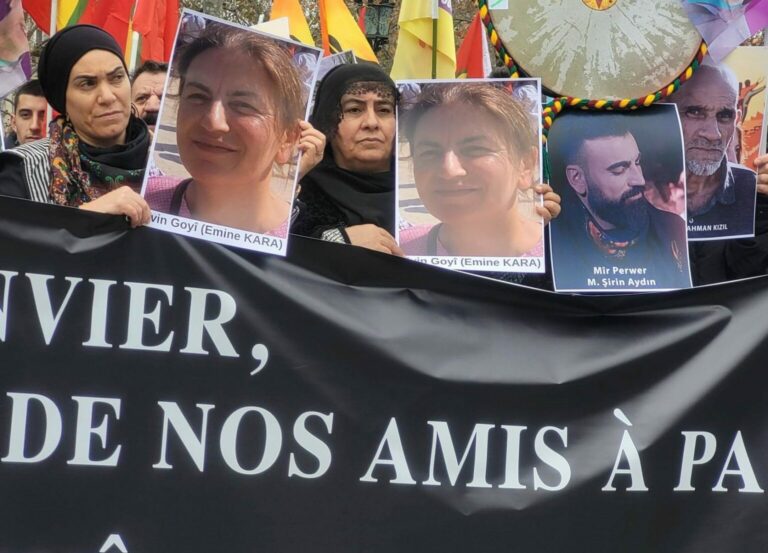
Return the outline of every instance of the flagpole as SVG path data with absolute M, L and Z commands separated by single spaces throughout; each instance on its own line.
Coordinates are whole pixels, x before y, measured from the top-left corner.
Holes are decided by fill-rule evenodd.
M 56 33 L 57 27 L 58 0 L 52 0 L 51 5 L 50 26 L 50 30 L 49 37 Z
M 132 75 L 137 65 L 137 51 L 140 37 L 138 32 L 133 30 L 133 23 L 136 11 L 138 7 L 139 1 L 137 0 L 132 7 L 128 23 L 128 32 L 125 49 L 125 59 L 128 69 L 129 75 Z
M 128 60 L 129 68 L 129 73 L 132 75 L 138 65 L 140 53 L 139 51 L 140 35 L 137 31 L 131 30 L 130 41 L 130 59 Z
M 327 25 L 327 8 L 324 0 L 318 0 L 319 16 L 320 20 L 321 36 L 322 45 L 324 52 L 324 56 L 327 56 L 331 54 L 330 50 L 330 46 Z
M 50 25 L 49 30 L 49 36 L 53 36 L 57 30 L 58 1 L 59 0 L 52 0 L 51 5 Z M 49 125 L 53 118 L 53 114 L 52 107 L 48 103 L 46 111 L 46 119 Z M 39 79 L 39 73 L 38 76 Z
M 432 29 L 432 79 L 436 79 L 437 67 L 438 30 L 439 8 L 439 0 L 433 0 L 432 9 L 432 18 L 433 22 Z
M 491 71 L 492 73 L 493 63 L 489 47 L 487 34 L 484 26 L 481 20 L 479 22 L 480 35 L 482 39 L 483 61 L 483 69 L 484 77 L 490 77 Z M 476 17 L 480 18 L 479 12 Z

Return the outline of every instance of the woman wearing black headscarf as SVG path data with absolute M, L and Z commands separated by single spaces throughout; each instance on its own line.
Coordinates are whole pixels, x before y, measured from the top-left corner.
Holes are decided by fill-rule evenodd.
M 150 214 L 147 204 L 138 194 L 143 179 L 150 139 L 146 125 L 132 114 L 130 98 L 130 84 L 121 49 L 110 35 L 98 27 L 78 24 L 55 34 L 44 47 L 38 64 L 38 74 L 47 102 L 62 115 L 50 123 L 49 137 L 0 154 L 0 194 L 13 196 L 105 213 L 128 216 L 133 226 L 148 223 Z
M 300 214 L 291 229 L 293 233 L 322 239 L 356 245 L 388 253 L 403 255 L 393 237 L 395 230 L 395 193 L 393 163 L 396 88 L 393 81 L 377 65 L 362 63 L 341 65 L 331 70 L 325 77 L 319 87 L 310 122 L 328 138 L 323 160 L 302 179 L 299 197 L 301 204 Z

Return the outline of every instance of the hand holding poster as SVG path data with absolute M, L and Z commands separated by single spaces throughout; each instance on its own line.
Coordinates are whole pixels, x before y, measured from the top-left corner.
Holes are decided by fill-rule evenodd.
M 562 214 L 551 223 L 551 245 L 555 289 L 559 291 L 634 291 L 685 288 L 691 286 L 685 223 L 685 204 L 675 200 L 685 185 L 683 169 L 683 144 L 677 112 L 674 106 L 658 105 L 636 113 L 569 112 L 558 116 L 550 131 L 548 145 L 552 171 L 552 187 L 563 197 Z M 658 201 L 655 206 L 649 198 Z
M 283 254 L 286 250 L 296 176 L 298 124 L 306 115 L 306 106 L 313 82 L 319 50 L 190 12 L 185 12 L 180 25 L 170 69 L 170 94 L 166 93 L 159 117 L 164 134 L 156 139 L 150 154 L 154 162 L 166 174 L 145 179 L 143 194 L 153 211 L 152 227 L 255 250 Z
M 540 83 L 537 79 L 509 80 L 462 80 L 457 81 L 427 82 L 400 82 L 401 101 L 398 107 L 399 125 L 398 142 L 406 153 L 398 159 L 398 205 L 402 222 L 398 234 L 399 243 L 407 256 L 429 264 L 456 269 L 497 272 L 544 272 L 543 222 L 536 210 L 537 200 L 533 187 L 541 181 L 540 116 Z

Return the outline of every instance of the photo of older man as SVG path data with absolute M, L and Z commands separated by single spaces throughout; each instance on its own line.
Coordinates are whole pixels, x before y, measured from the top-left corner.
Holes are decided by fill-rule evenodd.
M 738 80 L 729 68 L 706 61 L 694 74 L 670 99 L 677 105 L 681 120 L 685 145 L 686 164 L 688 235 L 690 240 L 702 240 L 754 236 L 756 189 L 756 173 L 747 167 L 728 161 L 727 153 L 732 141 L 738 140 L 737 126 L 741 119 L 741 111 L 738 104 L 739 96 Z

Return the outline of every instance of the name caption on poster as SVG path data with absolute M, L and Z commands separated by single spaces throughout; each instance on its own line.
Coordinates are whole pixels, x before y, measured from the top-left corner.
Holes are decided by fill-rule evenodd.
M 649 268 L 643 267 L 594 266 L 593 266 L 593 275 L 600 275 L 602 278 L 587 277 L 587 286 L 590 288 L 611 288 L 616 287 L 639 288 L 656 287 L 657 283 L 655 279 L 646 277 Z M 628 276 L 630 278 L 622 278 Z
M 408 258 L 423 263 L 434 266 L 459 270 L 485 271 L 492 272 L 544 272 L 543 259 L 538 257 L 510 257 L 446 256 L 408 256 Z
M 687 227 L 688 232 L 701 232 L 724 231 L 728 230 L 728 224 L 694 224 Z
M 152 212 L 150 227 L 161 229 L 191 237 L 200 238 L 228 245 L 272 253 L 282 253 L 285 248 L 284 239 L 270 235 L 246 231 L 195 220 L 183 217 L 164 214 L 159 212 Z

